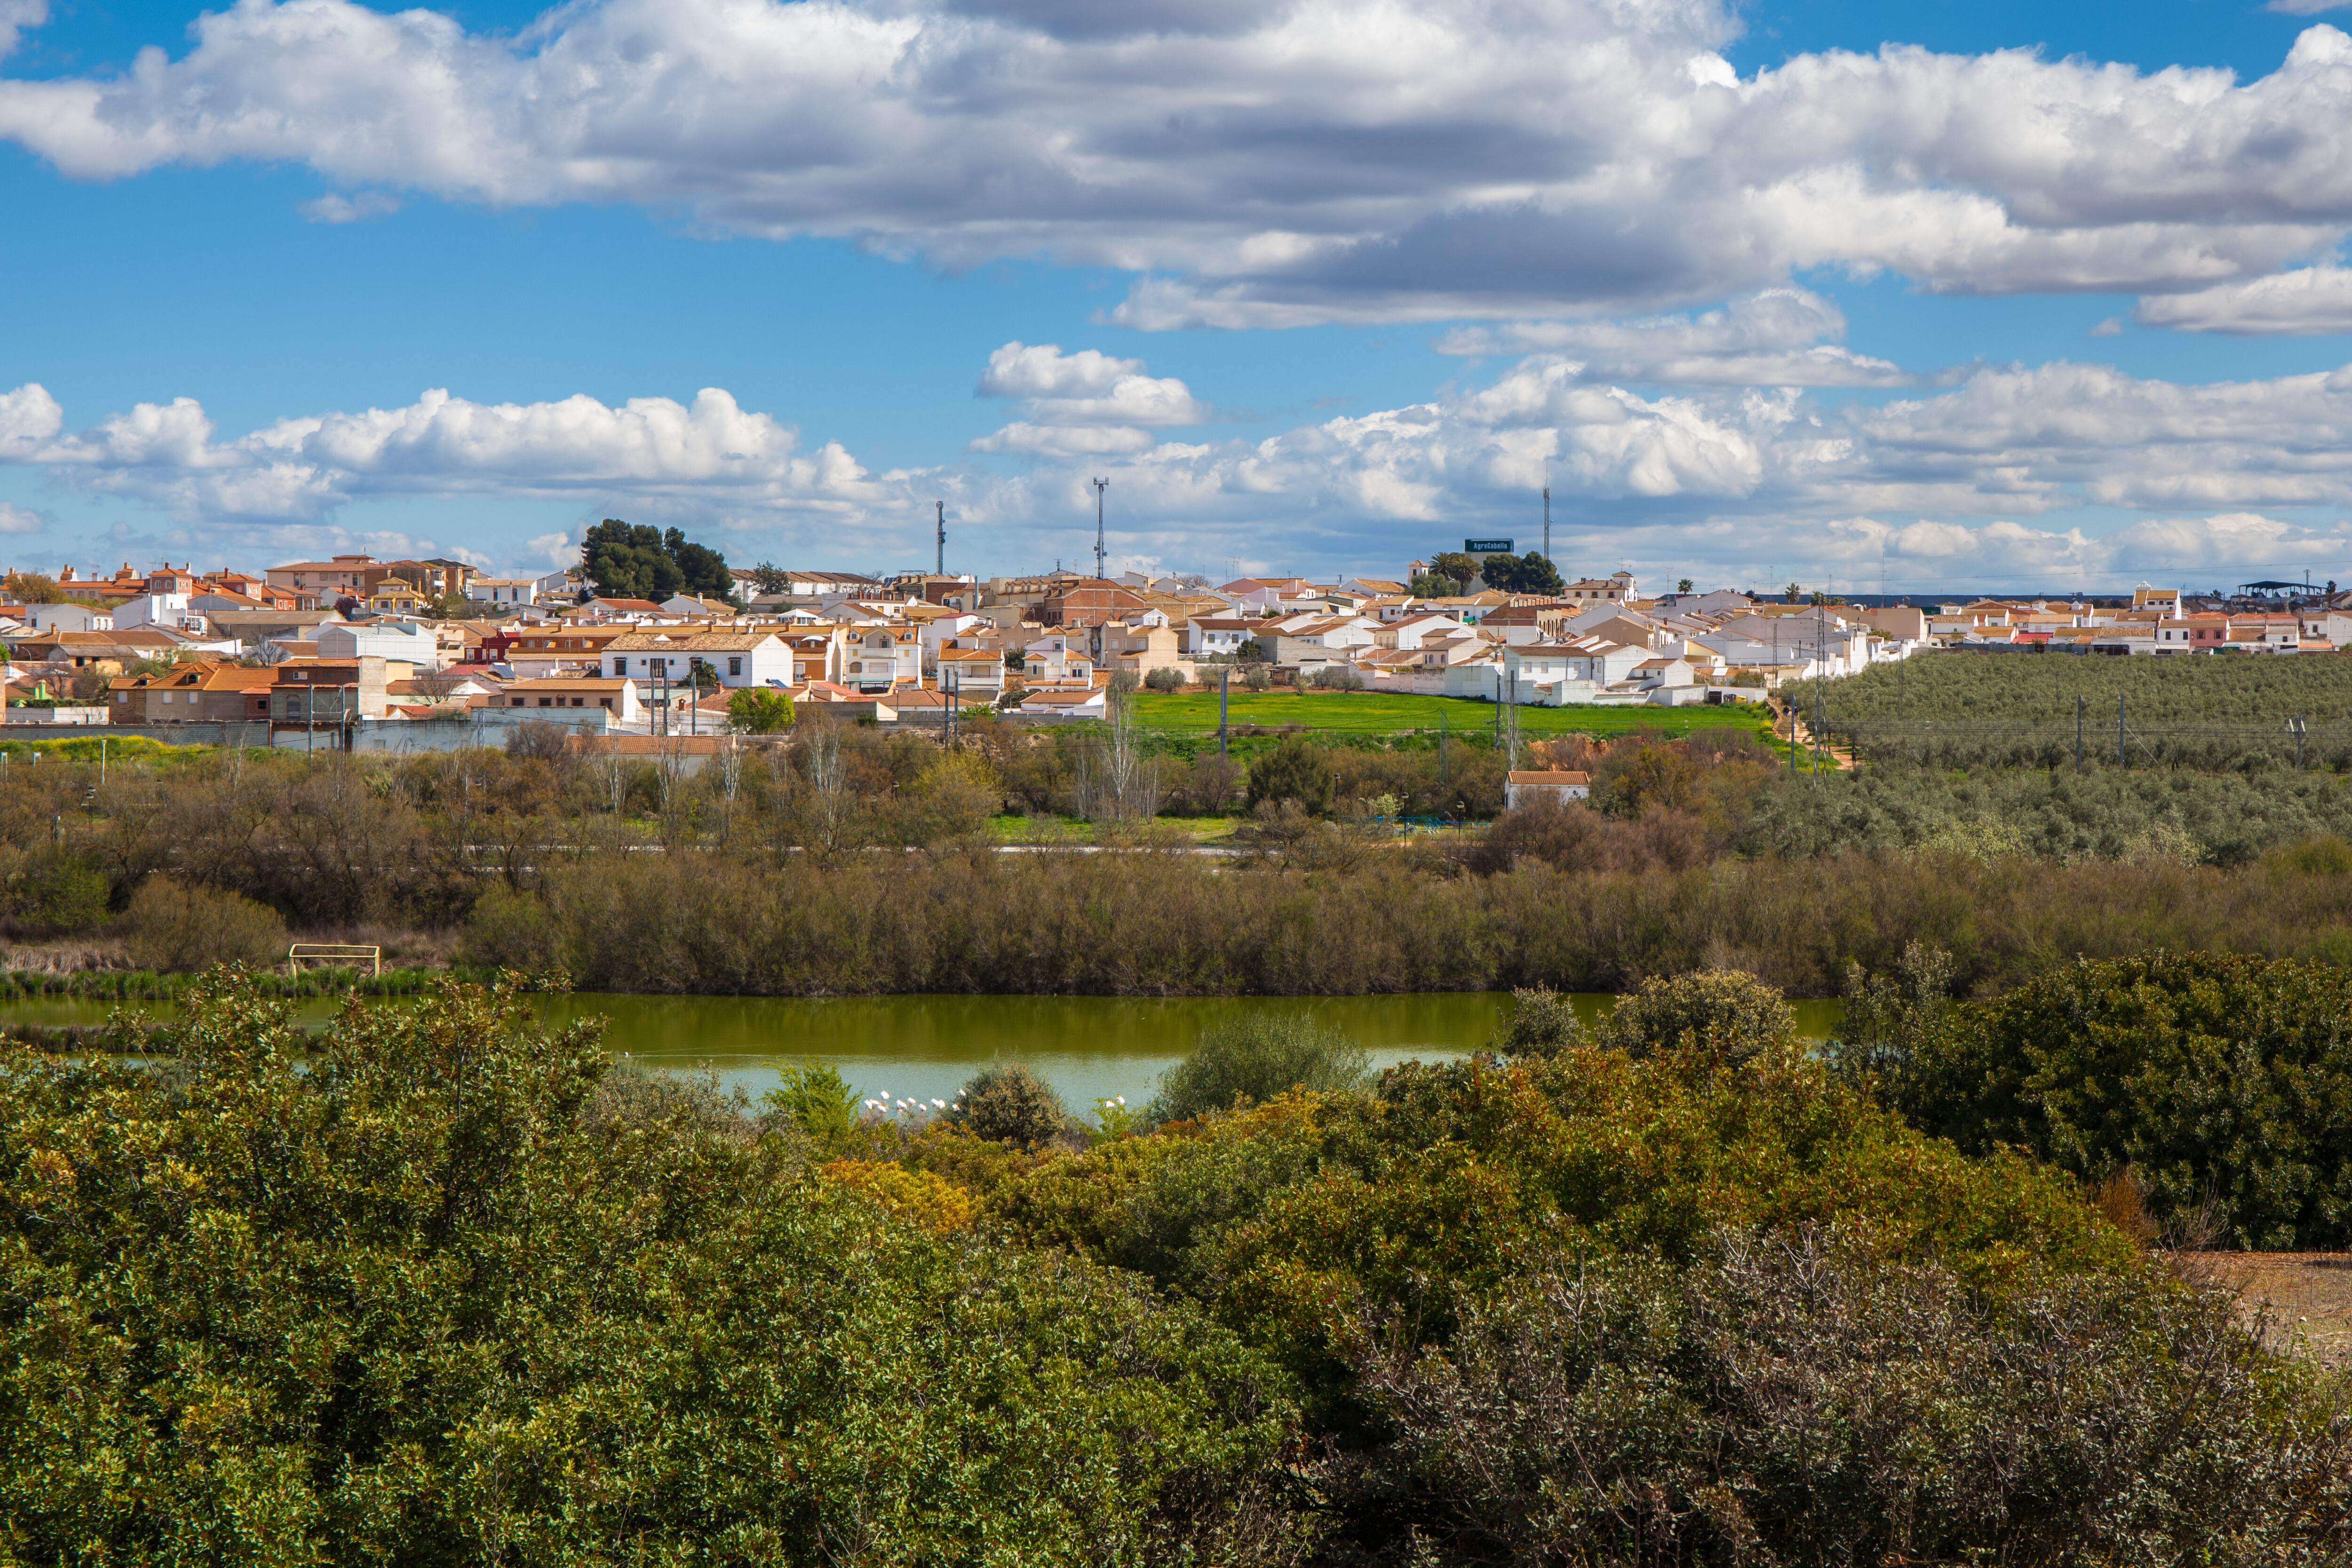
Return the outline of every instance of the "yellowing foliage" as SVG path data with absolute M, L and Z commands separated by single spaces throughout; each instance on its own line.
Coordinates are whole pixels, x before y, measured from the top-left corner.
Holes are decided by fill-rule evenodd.
M 824 1176 L 882 1205 L 885 1208 L 942 1237 L 970 1230 L 980 1206 L 974 1195 L 929 1170 L 912 1170 L 893 1163 L 843 1158 L 824 1165 Z

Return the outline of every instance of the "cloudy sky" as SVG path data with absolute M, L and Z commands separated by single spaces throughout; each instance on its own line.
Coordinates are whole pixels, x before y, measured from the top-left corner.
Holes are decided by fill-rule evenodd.
M 990 573 L 1082 557 L 1103 477 L 1113 561 L 1170 569 L 1380 572 L 1475 533 L 1538 543 L 1549 486 L 1555 556 L 1567 570 L 1916 593 L 2352 574 L 2352 0 L 2143 0 L 2124 4 L 1651 0 L 609 0 L 392 11 L 338 0 L 0 0 L 0 555 L 19 565 L 268 562 L 340 547 L 456 553 L 509 569 L 562 561 L 600 516 L 681 526 L 737 560 L 856 568 L 928 563 L 934 501 L 948 509 L 950 566 Z

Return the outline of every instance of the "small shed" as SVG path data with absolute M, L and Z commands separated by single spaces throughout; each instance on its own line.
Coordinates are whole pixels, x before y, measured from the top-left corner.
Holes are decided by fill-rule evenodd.
M 1538 799 L 1548 797 L 1563 804 L 1572 801 L 1585 801 L 1589 796 L 1590 776 L 1588 772 L 1567 770 L 1521 770 L 1509 773 L 1507 781 L 1507 806 L 1512 810 L 1534 804 Z

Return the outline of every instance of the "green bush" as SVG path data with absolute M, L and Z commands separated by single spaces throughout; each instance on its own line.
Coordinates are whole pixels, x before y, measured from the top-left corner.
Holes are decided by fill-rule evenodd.
M 314 1039 L 247 988 L 219 982 L 192 1002 L 173 1068 L 50 1059 L 0 1043 L 0 1512 L 12 1561 L 496 1563 L 572 1561 L 1107 1564 L 1277 1560 L 1295 1523 L 1264 1506 L 1259 1481 L 1296 1426 L 1277 1381 L 1228 1333 L 1091 1264 L 942 1242 L 767 1144 L 750 1145 L 683 1114 L 591 1121 L 605 1059 L 586 1026 L 545 1035 L 524 1001 L 457 987 L 415 1008 L 352 1009 Z
M 1657 1052 L 1693 1047 L 1718 1059 L 1739 1062 L 1790 1048 L 1797 1037 L 1794 1016 L 1780 992 L 1743 972 L 1710 970 L 1673 977 L 1652 977 L 1637 993 L 1620 1001 L 1596 1031 L 1598 1043 L 1638 1058 Z
M 1495 1050 L 1507 1056 L 1549 1057 L 1586 1043 L 1587 1034 L 1569 998 L 1545 986 L 1515 989 L 1511 1014 L 1492 1045 Z
M 1320 815 L 1329 810 L 1334 786 L 1332 770 L 1324 758 L 1323 749 L 1295 736 L 1286 738 L 1249 764 L 1248 799 L 1253 808 L 1262 802 L 1295 801 L 1307 813 Z
M 771 734 L 791 728 L 795 719 L 794 706 L 790 696 L 782 691 L 758 688 L 741 688 L 733 692 L 728 700 L 728 721 L 730 728 L 741 732 L 754 734 Z
M 2183 1291 L 2147 1271 L 2038 1281 L 1990 1310 L 1944 1268 L 1887 1264 L 1866 1249 L 1808 1227 L 1782 1237 L 1725 1231 L 1686 1268 L 1636 1258 L 1540 1265 L 1475 1305 L 1444 1354 L 1414 1353 L 1406 1339 L 1369 1332 L 1357 1340 L 1353 1361 L 1392 1438 L 1358 1465 L 1335 1466 L 1346 1516 L 1372 1523 L 1372 1547 L 1420 1536 L 1438 1563 L 2013 1563 L 2132 1564 L 2334 1561 L 2329 1518 L 2352 1500 L 2345 1428 L 2311 1405 L 2280 1409 L 2288 1379 L 2235 1323 L 2226 1300 Z
M 979 1138 L 1018 1147 L 1047 1145 L 1061 1134 L 1069 1119 L 1060 1097 L 1049 1084 L 1019 1061 L 992 1065 L 968 1080 L 961 1093 L 960 1105 L 949 1113 L 949 1120 Z
M 467 962 L 487 968 L 509 968 L 534 974 L 562 966 L 564 948 L 560 924 L 540 895 L 495 884 L 478 898 L 467 919 L 463 948 Z
M 831 1064 L 811 1060 L 780 1068 L 780 1086 L 762 1096 L 762 1104 L 785 1118 L 803 1133 L 825 1143 L 847 1138 L 857 1123 L 858 1095 Z
M 1255 1013 L 1215 1025 L 1205 1032 L 1192 1052 L 1164 1074 L 1149 1115 L 1157 1121 L 1188 1119 L 1249 1102 L 1263 1102 L 1297 1088 L 1328 1092 L 1359 1087 L 1366 1078 L 1370 1060 L 1365 1051 L 1337 1027 L 1319 1024 L 1309 1016 Z
M 2093 1184 L 2129 1172 L 2160 1220 L 2179 1224 L 2217 1205 L 2231 1245 L 2263 1248 L 2340 1248 L 2352 1242 L 2352 975 L 2333 965 L 2220 954 L 2162 953 L 2059 966 L 1993 1003 L 1963 1007 L 1876 1046 L 1870 1058 L 1882 1093 L 1917 1126 L 1973 1151 L 2016 1145 Z
M 1185 684 L 1184 675 L 1175 668 L 1162 667 L 1148 672 L 1143 682 L 1145 688 L 1155 692 L 1169 693 L 1181 690 Z
M 47 934 L 69 936 L 84 934 L 102 925 L 109 917 L 110 885 L 104 872 L 77 858 L 62 858 L 39 865 L 30 873 L 18 902 L 29 922 Z
M 160 873 L 142 881 L 121 921 L 128 954 L 138 966 L 159 972 L 186 972 L 234 962 L 257 967 L 285 959 L 288 945 L 285 922 L 276 910 L 232 892 L 186 883 Z
M 1352 666 L 1342 663 L 1331 663 L 1320 667 L 1309 677 L 1308 685 L 1318 690 L 1340 691 L 1355 691 L 1363 689 L 1364 683 L 1360 675 Z

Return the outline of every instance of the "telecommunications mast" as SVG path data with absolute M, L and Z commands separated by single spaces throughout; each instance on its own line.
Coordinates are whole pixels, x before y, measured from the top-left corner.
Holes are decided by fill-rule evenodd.
M 1097 478 L 1090 481 L 1097 492 L 1097 535 L 1095 550 L 1097 580 L 1103 579 L 1105 574 L 1105 552 L 1103 514 L 1103 494 L 1108 483 L 1108 479 Z

